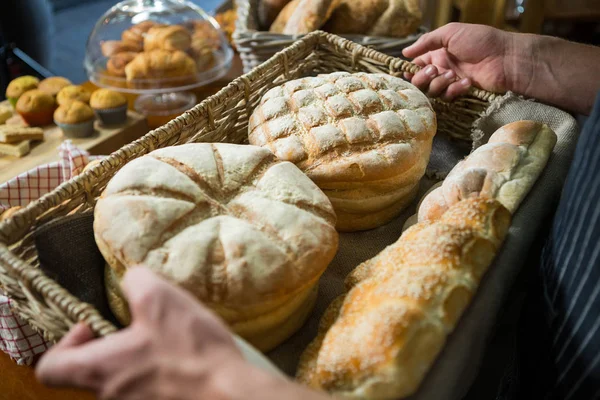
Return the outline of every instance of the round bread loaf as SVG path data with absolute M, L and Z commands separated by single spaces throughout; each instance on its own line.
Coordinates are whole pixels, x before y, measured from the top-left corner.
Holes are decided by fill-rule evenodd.
M 269 148 L 280 159 L 293 162 L 313 180 L 331 200 L 337 215 L 337 228 L 343 232 L 374 228 L 391 220 L 412 201 L 429 160 L 433 136 L 437 130 L 436 116 L 426 96 L 407 81 L 384 74 L 375 74 L 338 72 L 290 81 L 267 92 L 251 116 L 249 123 L 249 143 Z
M 283 341 L 303 324 L 314 304 L 318 280 L 336 253 L 338 242 L 333 209 L 326 196 L 293 163 L 278 161 L 268 149 L 252 146 L 203 143 L 164 148 L 132 161 L 126 165 L 111 179 L 95 208 L 94 232 L 98 246 L 109 266 L 106 272 L 109 303 L 116 316 L 126 325 L 130 318 L 117 284 L 128 267 L 139 264 L 146 266 L 189 291 L 224 319 L 234 331 L 265 352 Z

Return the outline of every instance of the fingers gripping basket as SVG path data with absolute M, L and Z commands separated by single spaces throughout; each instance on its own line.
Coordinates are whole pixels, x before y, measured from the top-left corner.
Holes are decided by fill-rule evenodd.
M 285 48 L 305 35 L 291 35 L 266 32 L 259 29 L 257 14 L 259 0 L 236 0 L 238 16 L 234 36 L 235 45 L 243 62 L 245 73 L 268 59 L 277 52 Z M 413 43 L 426 31 L 422 27 L 416 33 L 403 38 L 398 38 L 360 35 L 342 35 L 347 39 L 389 55 L 399 58 L 403 49 Z
M 213 142 L 246 143 L 248 117 L 267 90 L 286 81 L 304 76 L 340 71 L 381 72 L 399 76 L 404 72 L 416 72 L 418 67 L 403 60 L 391 57 L 331 34 L 313 32 L 247 74 L 235 80 L 216 94 L 174 120 L 115 152 L 92 169 L 61 185 L 57 189 L 21 210 L 12 218 L 0 224 L 0 287 L 14 302 L 15 310 L 50 340 L 58 340 L 75 322 L 84 321 L 99 335 L 107 335 L 116 329 L 111 323 L 103 319 L 97 310 L 72 295 L 41 271 L 33 237 L 35 230 L 44 224 L 66 215 L 91 210 L 110 178 L 126 163 L 158 148 L 192 142 Z M 440 130 L 459 138 L 468 140 L 472 123 L 487 107 L 495 95 L 474 89 L 470 95 L 450 104 L 434 100 Z

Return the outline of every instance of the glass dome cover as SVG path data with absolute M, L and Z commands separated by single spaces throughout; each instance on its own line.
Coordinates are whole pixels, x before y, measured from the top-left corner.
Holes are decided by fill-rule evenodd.
M 135 93 L 166 93 L 189 90 L 209 83 L 224 76 L 230 68 L 233 54 L 225 36 L 221 31 L 217 22 L 200 8 L 184 0 L 125 0 L 112 7 L 99 19 L 88 39 L 84 66 L 90 81 L 99 86 L 113 88 L 122 92 Z

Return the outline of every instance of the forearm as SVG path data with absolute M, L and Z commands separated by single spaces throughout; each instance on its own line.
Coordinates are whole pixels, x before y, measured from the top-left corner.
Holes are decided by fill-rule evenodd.
M 512 80 L 507 83 L 510 90 L 569 111 L 586 115 L 591 111 L 596 95 L 600 89 L 600 48 L 571 42 L 561 39 L 552 37 L 521 34 L 512 34 L 512 42 L 507 59 L 512 60 L 507 68 L 512 69 Z

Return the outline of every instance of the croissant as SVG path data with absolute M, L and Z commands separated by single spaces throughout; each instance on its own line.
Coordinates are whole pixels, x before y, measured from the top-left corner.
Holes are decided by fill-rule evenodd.
M 186 30 L 183 26 L 177 25 L 172 25 L 170 26 L 157 26 L 149 29 L 144 39 L 144 51 L 148 52 L 152 50 L 158 49 L 174 51 L 178 50 L 187 51 L 191 45 L 191 36 L 188 30 Z
M 128 42 L 111 40 L 109 41 L 105 41 L 101 43 L 101 48 L 102 54 L 106 57 L 110 57 L 115 54 L 125 52 L 133 52 L 137 53 L 142 51 L 142 46 L 137 43 L 133 42 Z
M 132 52 L 123 52 L 112 55 L 107 62 L 107 71 L 110 75 L 122 77 L 126 77 L 125 71 L 125 67 L 136 57 L 138 53 Z
M 136 82 L 134 81 L 160 79 L 161 86 L 170 85 L 177 86 L 186 83 L 192 82 L 195 78 L 197 70 L 196 64 L 192 58 L 186 53 L 181 51 L 154 50 L 147 52 L 139 53 L 125 68 L 125 74 L 128 81 L 135 86 L 150 84 L 149 82 Z
M 137 43 L 140 47 L 143 46 L 144 37 L 147 32 L 152 28 L 158 26 L 163 26 L 155 22 L 148 20 L 137 24 L 126 30 L 122 34 L 122 40 L 125 42 L 132 42 Z

